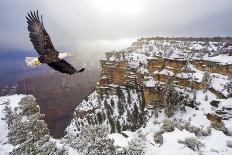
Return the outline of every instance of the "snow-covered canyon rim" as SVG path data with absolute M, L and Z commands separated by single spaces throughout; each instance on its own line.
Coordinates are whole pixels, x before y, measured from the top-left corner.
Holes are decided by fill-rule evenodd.
M 158 154 L 173 154 L 173 152 L 180 154 L 232 154 L 231 143 L 232 139 L 231 135 L 232 127 L 231 123 L 232 111 L 231 103 L 232 49 L 231 39 L 217 41 L 213 40 L 181 39 L 169 39 L 143 38 L 134 43 L 128 48 L 120 51 L 108 52 L 105 59 L 101 60 L 101 77 L 94 92 L 75 109 L 74 118 L 67 130 L 69 136 L 74 137 L 85 132 L 85 126 L 94 125 L 107 126 L 110 132 L 109 137 L 114 139 L 114 145 L 124 151 L 128 154 L 145 154 L 149 155 Z

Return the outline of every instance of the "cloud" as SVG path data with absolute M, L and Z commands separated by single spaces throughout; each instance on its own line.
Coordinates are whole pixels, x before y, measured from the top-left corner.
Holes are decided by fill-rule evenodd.
M 226 0 L 221 1 L 213 0 L 137 0 L 48 0 L 39 0 L 35 1 L 27 0 L 21 0 L 20 2 L 16 0 L 0 0 L 0 43 L 0 49 L 25 49 L 29 51 L 34 49 L 28 37 L 27 26 L 25 18 L 27 11 L 32 10 L 38 10 L 43 14 L 45 27 L 49 34 L 55 46 L 59 50 L 86 51 L 106 51 L 112 49 L 119 49 L 127 47 L 138 38 L 146 36 L 154 36 L 158 35 L 173 36 L 209 36 L 216 35 L 231 36 L 232 34 L 230 27 L 231 23 L 230 16 L 232 12 L 232 0 Z

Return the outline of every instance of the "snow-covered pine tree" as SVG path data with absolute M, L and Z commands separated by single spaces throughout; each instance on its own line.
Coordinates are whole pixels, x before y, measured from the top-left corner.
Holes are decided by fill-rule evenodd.
M 166 88 L 164 102 L 164 111 L 166 116 L 169 117 L 173 116 L 175 111 L 176 111 L 176 107 L 178 103 L 178 96 L 174 86 L 174 84 L 171 78 L 166 85 Z
M 188 106 L 193 108 L 197 108 L 197 103 L 198 105 L 197 100 L 197 91 L 194 89 L 192 89 L 193 97 L 193 99 L 188 102 L 187 105 Z
M 146 145 L 145 141 L 145 137 L 142 133 L 138 133 L 137 137 L 136 137 L 130 141 L 127 147 L 123 149 L 122 153 L 120 154 L 133 155 L 144 155 L 145 153 L 145 147 L 146 149 L 145 143 Z
M 14 119 L 12 125 L 9 126 L 8 139 L 9 143 L 10 143 L 15 146 L 17 145 L 10 154 L 12 155 L 21 154 L 36 154 L 40 155 L 57 154 L 61 153 L 61 149 L 60 151 L 56 146 L 55 143 L 50 141 L 50 138 L 47 126 L 43 119 L 44 115 L 40 114 L 39 109 L 36 104 L 34 100 L 35 99 L 30 96 L 29 96 L 22 98 L 18 105 L 20 105 L 18 109 L 15 109 L 13 113 L 17 116 Z
M 111 129 L 110 133 L 111 131 L 111 133 L 115 133 L 115 124 L 114 119 L 110 116 L 109 115 L 108 119 Z
M 206 92 L 206 91 L 210 86 L 210 82 L 211 84 L 212 79 L 210 75 L 209 69 L 207 68 L 203 76 L 201 84 L 202 83 L 204 86 L 204 92 Z
M 193 104 L 196 105 L 197 103 L 197 93 L 195 89 L 193 92 Z
M 204 100 L 207 101 L 208 101 L 208 95 L 205 95 Z
M 20 109 L 21 109 L 23 114 L 25 115 L 29 115 L 33 114 L 37 112 L 39 112 L 39 108 L 36 103 L 34 98 L 31 96 L 26 97 L 22 98 L 20 102 L 18 104 L 20 105 Z
M 121 127 L 119 119 L 117 119 L 116 126 L 117 132 L 120 133 L 121 131 Z
M 97 113 L 97 117 L 99 124 L 102 124 L 103 120 L 102 114 L 103 113 L 99 112 Z
M 140 125 L 138 122 L 139 118 L 139 113 L 138 108 L 136 104 L 134 104 L 134 108 L 132 112 L 132 117 L 133 115 L 132 120 L 132 121 L 134 128 L 132 128 L 132 131 L 136 130 Z
M 130 106 L 131 103 L 131 97 L 130 88 L 128 87 L 127 86 L 126 91 L 128 96 L 127 97 L 127 101 Z
M 10 106 L 6 105 L 4 109 L 5 114 L 5 118 L 8 125 L 8 127 L 12 125 L 16 119 L 17 118 L 17 114 L 14 112 L 12 110 Z
M 166 85 L 165 95 L 164 100 L 164 111 L 166 116 L 169 117 L 173 116 L 175 111 L 179 109 L 184 109 L 182 110 L 186 109 L 184 107 L 186 103 L 184 102 L 186 102 L 185 98 L 182 94 L 175 90 L 175 86 L 172 79 L 169 79 L 169 80 Z
M 228 97 L 232 97 L 232 77 L 229 77 L 228 82 L 226 86 L 226 88 L 228 92 Z
M 69 142 L 72 143 L 72 147 L 76 148 L 77 149 L 82 153 L 90 155 L 113 155 L 116 153 L 116 149 L 114 145 L 113 144 L 114 141 L 113 140 L 108 138 L 109 131 L 107 127 L 103 126 L 97 126 L 99 125 L 94 126 L 90 125 L 83 128 L 82 129 L 79 135 L 79 137 L 74 137 L 72 141 Z
M 118 111 L 120 116 L 123 115 L 124 111 L 124 108 L 122 100 L 119 98 L 118 101 L 117 106 L 118 104 Z
M 125 98 L 125 97 L 121 89 L 119 88 L 121 87 L 117 87 L 116 92 L 116 93 L 118 97 L 118 101 L 117 105 L 119 114 L 120 116 L 124 114 L 123 113 L 125 112 L 124 105 L 125 101 L 126 103 Z
M 111 106 L 107 103 L 107 100 L 104 100 L 104 105 L 106 109 L 107 113 L 111 114 L 109 115 L 113 114 L 113 110 Z
M 17 120 L 16 122 L 16 119 L 12 125 L 7 128 L 9 128 L 8 137 L 8 142 L 13 145 L 15 146 L 19 144 L 19 145 L 24 142 L 25 142 L 27 137 L 26 138 L 27 134 L 27 127 L 24 122 L 23 124 L 22 121 L 21 123 L 22 117 L 19 115 L 18 114 L 16 118 Z
M 110 103 L 112 108 L 114 108 L 115 104 L 113 99 L 111 97 Z

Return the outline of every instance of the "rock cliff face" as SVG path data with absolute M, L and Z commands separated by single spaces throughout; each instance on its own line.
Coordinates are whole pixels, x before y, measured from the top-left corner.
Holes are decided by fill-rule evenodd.
M 132 49 L 139 49 L 140 46 L 145 44 L 141 44 L 139 43 L 147 40 L 142 40 L 137 43 L 134 43 L 134 45 L 123 52 L 118 52 L 106 53 L 106 59 L 101 61 L 102 72 L 101 73 L 101 77 L 97 85 L 97 90 L 98 94 L 103 93 L 108 89 L 110 91 L 110 85 L 138 86 L 138 84 L 141 88 L 144 100 L 146 105 L 152 105 L 163 100 L 164 90 L 162 85 L 168 82 L 172 78 L 177 86 L 182 87 L 188 87 L 192 89 L 200 90 L 206 87 L 219 98 L 227 98 L 227 96 L 220 91 L 215 88 L 213 83 L 209 86 L 201 80 L 205 73 L 211 73 L 213 78 L 218 79 L 220 75 L 228 78 L 232 76 L 232 64 L 225 62 L 219 59 L 215 59 L 219 56 L 209 57 L 205 59 L 198 57 L 188 58 L 188 59 L 184 57 L 185 52 L 179 53 L 178 58 L 167 57 L 154 55 L 146 58 L 145 64 L 142 59 L 138 62 L 137 66 L 134 66 L 133 61 L 137 59 L 139 50 L 132 52 Z M 156 47 L 157 44 L 152 44 L 154 40 L 151 40 L 147 43 L 148 47 L 152 45 Z M 172 41 L 173 42 L 166 42 L 174 45 L 179 42 Z M 165 45 L 164 51 L 169 50 Z M 198 54 L 202 51 L 198 50 L 195 54 Z M 188 55 L 193 51 L 190 51 L 186 54 Z M 230 55 L 226 58 L 230 60 Z M 168 47 L 172 47 L 170 44 Z M 158 84 L 154 84 L 155 81 Z
M 74 140 L 78 139 L 79 133 L 83 131 L 83 127 L 90 125 L 99 125 L 109 127 L 111 136 L 117 141 L 119 135 L 124 138 L 123 142 L 128 141 L 134 135 L 145 134 L 146 154 L 154 154 L 155 151 L 159 154 L 170 154 L 175 151 L 181 154 L 187 154 L 192 151 L 187 149 L 179 149 L 183 144 L 194 141 L 207 147 L 192 150 L 193 155 L 197 152 L 212 154 L 215 150 L 218 152 L 229 153 L 231 149 L 226 146 L 226 139 L 231 138 L 232 132 L 230 131 L 232 114 L 232 77 L 231 69 L 232 67 L 232 58 L 231 54 L 232 46 L 225 40 L 217 42 L 207 41 L 195 39 L 188 39 L 168 38 L 164 39 L 150 38 L 143 38 L 132 44 L 132 46 L 119 52 L 112 52 L 106 53 L 106 58 L 101 61 L 101 75 L 94 92 L 78 105 L 74 112 L 74 117 L 66 130 L 72 145 L 78 143 Z M 217 138 L 224 144 L 220 146 L 212 146 L 212 140 L 215 140 L 215 135 L 221 135 Z M 120 146 L 121 142 L 116 144 Z
M 229 79 L 232 75 L 232 63 L 230 54 L 232 46 L 225 46 L 226 43 L 222 41 L 220 42 L 188 41 L 181 41 L 177 39 L 163 40 L 148 38 L 140 39 L 128 48 L 118 52 L 110 52 L 106 53 L 106 58 L 101 60 L 101 75 L 96 87 L 96 92 L 84 101 L 77 108 L 75 112 L 75 122 L 80 125 L 84 122 L 92 122 L 92 124 L 99 123 L 96 115 L 99 113 L 105 117 L 99 122 L 111 122 L 111 127 L 118 123 L 121 128 L 133 130 L 143 125 L 143 121 L 147 119 L 144 114 L 148 112 L 144 108 L 164 107 L 167 88 L 170 82 L 174 83 L 174 86 L 184 94 L 186 98 L 191 101 L 194 100 L 194 92 L 201 90 L 206 90 L 213 94 L 219 99 L 225 99 L 229 98 L 229 93 L 226 88 Z M 134 105 L 139 108 L 140 121 L 134 124 L 129 124 L 127 118 L 134 114 Z M 124 113 L 120 114 L 120 106 L 118 107 L 122 102 L 123 112 Z M 71 127 L 67 130 L 74 130 L 78 132 L 75 127 Z M 137 96 L 134 101 L 131 96 Z M 131 112 L 126 113 L 129 108 Z M 190 107 L 195 107 L 191 103 Z M 80 131 L 80 126 L 78 128 Z

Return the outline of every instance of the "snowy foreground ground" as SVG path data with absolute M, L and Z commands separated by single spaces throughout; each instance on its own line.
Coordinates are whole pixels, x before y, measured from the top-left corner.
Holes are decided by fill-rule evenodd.
M 178 143 L 178 140 L 183 140 L 189 137 L 196 137 L 194 133 L 189 132 L 184 129 L 182 131 L 176 128 L 171 132 L 167 132 L 163 133 L 163 145 L 158 144 L 154 142 L 154 132 L 159 131 L 161 126 L 162 126 L 162 122 L 165 118 L 164 113 L 160 112 L 158 118 L 151 114 L 151 118 L 148 121 L 145 127 L 141 128 L 136 132 L 122 131 L 128 136 L 127 138 L 121 134 L 117 133 L 110 134 L 109 137 L 113 139 L 116 146 L 126 147 L 129 141 L 137 136 L 137 132 L 142 132 L 145 136 L 146 146 L 146 155 L 153 155 L 157 154 L 166 155 L 175 153 L 184 155 L 189 154 L 199 154 L 199 152 L 195 152 L 182 144 Z M 209 136 L 205 136 L 197 137 L 204 145 L 200 153 L 205 154 L 215 154 L 232 155 L 232 148 L 227 146 L 229 142 L 232 142 L 232 136 L 226 136 L 222 131 L 211 129 L 211 133 Z M 0 118 L 1 116 L 0 125 L 1 130 L 0 139 L 0 154 L 2 155 L 9 154 L 14 148 L 14 146 L 8 143 L 8 139 L 7 137 L 8 131 L 8 127 L 6 121 L 4 120 L 5 116 L 4 108 L 5 108 L 7 101 L 11 107 L 14 108 L 18 106 L 18 102 L 26 95 L 14 95 L 10 96 L 0 97 Z M 199 105 L 199 110 L 195 110 L 191 108 L 187 109 L 187 113 L 179 113 L 175 114 L 172 119 L 190 122 L 192 126 L 193 125 L 200 128 L 205 129 L 210 125 L 210 121 L 206 118 L 205 114 L 212 112 L 212 108 L 208 105 L 208 101 Z M 232 99 L 227 99 L 222 102 L 221 106 L 231 107 L 232 103 Z M 224 121 L 225 126 L 230 130 L 232 129 L 232 123 L 231 119 Z M 202 102 L 204 96 L 202 92 L 198 90 L 197 95 L 197 100 L 200 100 Z M 72 147 L 68 147 L 68 154 L 73 155 L 78 154 L 76 150 L 71 148 Z M 61 144 L 60 140 L 52 139 L 58 147 L 62 147 L 63 143 Z M 207 91 L 207 94 L 211 100 L 217 97 Z
M 181 124 L 188 123 L 194 128 L 202 129 L 200 130 L 205 131 L 210 131 L 209 135 L 203 136 L 197 133 L 191 132 L 183 128 L 181 130 L 176 127 L 174 127 L 173 131 L 165 132 L 162 134 L 163 138 L 163 145 L 154 142 L 154 133 L 160 131 L 162 127 L 163 123 L 167 118 L 165 115 L 163 110 L 160 111 L 158 116 L 156 116 L 150 111 L 149 117 L 148 121 L 144 127 L 142 127 L 135 132 L 127 131 L 121 131 L 129 137 L 126 137 L 121 134 L 117 133 L 113 133 L 108 136 L 114 140 L 114 145 L 122 147 L 127 147 L 129 142 L 136 137 L 141 133 L 145 136 L 145 155 L 167 155 L 175 153 L 182 155 L 191 154 L 204 154 L 209 155 L 213 154 L 232 155 L 232 148 L 227 145 L 231 145 L 232 140 L 232 136 L 224 134 L 222 131 L 214 129 L 211 125 L 211 122 L 207 119 L 206 114 L 213 113 L 217 110 L 228 108 L 232 108 L 232 98 L 228 99 L 221 99 L 218 108 L 211 106 L 210 103 L 213 100 L 219 100 L 214 94 L 209 91 L 204 93 L 200 90 L 196 92 L 196 101 L 200 103 L 197 109 L 186 107 L 186 112 L 176 112 L 174 116 L 169 119 Z M 180 140 L 184 140 L 187 138 L 195 138 L 201 142 L 204 146 L 197 150 L 194 151 L 188 147 L 178 142 Z M 227 120 L 222 120 L 226 128 L 231 132 L 232 130 L 232 120 L 231 118 Z M 208 99 L 206 102 L 204 98 L 207 94 Z M 70 127 L 73 125 L 71 123 Z M 93 101 L 93 99 L 89 99 Z
M 4 104 L 7 102 L 9 102 L 11 107 L 13 108 L 18 106 L 18 102 L 22 99 L 21 98 L 25 96 L 26 95 L 14 95 L 12 96 L 0 97 L 0 118 L 1 116 L 0 123 L 0 127 L 1 131 L 0 138 L 0 154 L 3 154 L 1 155 L 7 154 L 12 151 L 14 147 L 12 146 L 14 145 L 8 144 L 8 140 L 7 136 L 8 132 L 8 127 L 6 121 L 4 120 L 5 116 L 4 109 L 6 105 Z
M 202 154 L 232 154 L 232 148 L 228 147 L 227 144 L 228 141 L 232 141 L 232 136 L 227 136 L 221 131 L 216 130 L 212 128 L 211 134 L 208 136 L 196 137 L 194 133 L 189 132 L 184 129 L 182 131 L 176 128 L 173 132 L 167 132 L 163 134 L 164 144 L 159 147 L 155 146 L 154 148 L 152 145 L 148 146 L 147 154 L 151 155 L 152 154 L 171 154 L 176 153 L 185 155 L 188 154 L 198 154 L 198 152 L 195 152 L 182 144 L 178 143 L 178 140 L 183 140 L 186 138 L 195 137 L 199 139 L 204 145 L 202 149 Z M 213 112 L 209 104 L 210 101 L 217 98 L 211 93 L 207 91 L 207 95 L 211 97 L 208 101 L 204 101 L 204 96 L 203 92 L 199 91 L 197 93 L 197 101 L 201 102 L 201 105 L 198 106 L 199 110 L 197 110 L 190 108 L 186 110 L 186 113 L 178 113 L 172 118 L 178 121 L 185 121 L 190 122 L 190 124 L 194 126 L 199 127 L 206 130 L 210 125 L 210 121 L 206 118 L 206 114 Z M 147 127 L 142 130 L 147 137 L 148 141 L 154 142 L 153 137 L 154 131 L 158 130 L 160 126 L 159 122 L 161 123 L 164 118 L 164 114 L 163 113 L 157 118 L 151 118 L 147 124 Z M 232 123 L 231 119 L 223 122 L 231 131 L 232 127 Z M 231 98 L 230 101 L 230 106 L 232 106 Z M 155 121 L 158 125 L 153 125 Z

